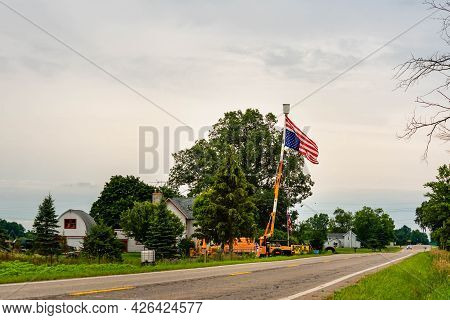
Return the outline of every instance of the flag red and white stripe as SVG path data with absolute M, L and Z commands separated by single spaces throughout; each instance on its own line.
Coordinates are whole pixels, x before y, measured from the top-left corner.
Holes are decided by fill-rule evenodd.
M 295 135 L 300 141 L 298 148 L 299 153 L 303 155 L 311 162 L 318 165 L 318 159 L 319 152 L 316 143 L 307 136 L 290 120 L 288 116 L 286 116 L 286 130 L 289 130 L 295 134 Z

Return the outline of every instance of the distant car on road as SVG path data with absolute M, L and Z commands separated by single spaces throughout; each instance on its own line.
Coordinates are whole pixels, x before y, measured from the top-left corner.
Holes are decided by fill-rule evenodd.
M 410 245 L 409 245 L 405 248 L 408 250 L 412 250 L 412 246 Z

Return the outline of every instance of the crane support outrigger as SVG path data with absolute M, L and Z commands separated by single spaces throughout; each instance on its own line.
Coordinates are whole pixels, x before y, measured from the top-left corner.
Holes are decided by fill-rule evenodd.
M 276 216 L 279 190 L 283 173 L 284 155 L 285 144 L 286 134 L 286 118 L 290 111 L 290 104 L 283 104 L 284 122 L 282 136 L 282 141 L 280 155 L 280 159 L 278 165 L 275 184 L 274 187 L 274 198 L 273 209 L 270 215 L 268 223 L 265 230 L 264 235 L 259 238 L 259 247 L 257 252 L 258 256 L 267 256 L 275 254 L 292 254 L 292 246 L 271 246 L 267 240 L 273 236 Z

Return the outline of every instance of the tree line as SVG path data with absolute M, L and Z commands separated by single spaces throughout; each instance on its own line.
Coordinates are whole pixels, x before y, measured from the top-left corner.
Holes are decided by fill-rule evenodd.
M 382 209 L 374 209 L 366 206 L 354 213 L 346 211 L 340 208 L 335 209 L 332 219 L 325 213 L 317 214 L 298 224 L 293 234 L 300 242 L 309 242 L 316 249 L 322 249 L 323 244 L 327 239 L 328 233 L 346 233 L 352 230 L 356 235 L 362 246 L 373 249 L 380 249 L 385 247 L 395 240 L 394 231 L 395 227 L 393 219 Z
M 273 114 L 262 115 L 257 109 L 227 112 L 212 128 L 207 139 L 198 140 L 192 147 L 174 154 L 175 164 L 171 169 L 168 185 L 156 188 L 133 176 L 113 176 L 105 185 L 99 197 L 92 205 L 90 213 L 97 223 L 97 227 L 92 229 L 93 237 L 86 236 L 85 247 L 94 245 L 94 249 L 84 249 L 87 255 L 105 256 L 100 245 L 116 247 L 111 241 L 115 228 L 122 228 L 127 235 L 134 238 L 149 248 L 155 248 L 159 257 L 174 257 L 180 254 L 180 243 L 185 248 L 190 246 L 189 239 L 180 240 L 184 229 L 181 223 L 165 206 L 151 203 L 152 193 L 159 189 L 166 198 L 181 196 L 178 191 L 181 186 L 188 186 L 188 196 L 195 197 L 193 210 L 197 226 L 196 236 L 222 244 L 233 243 L 232 239 L 239 237 L 256 237 L 262 234 L 272 209 L 273 197 L 273 187 L 281 140 L 280 131 L 275 128 L 276 118 Z M 308 242 L 318 248 L 325 240 L 328 232 L 346 232 L 353 229 L 363 246 L 376 249 L 385 246 L 402 233 L 394 230 L 394 223 L 391 217 L 381 209 L 364 208 L 353 213 L 337 208 L 332 217 L 322 213 L 294 225 L 293 236 L 297 242 Z M 437 180 L 424 185 L 431 190 L 424 195 L 428 198 L 416 211 L 416 222 L 423 228 L 429 229 L 433 240 L 443 247 L 448 246 L 450 221 L 449 166 L 445 165 L 439 168 Z M 274 238 L 286 238 L 286 210 L 300 204 L 310 195 L 313 182 L 309 174 L 304 173 L 304 159 L 293 152 L 286 151 L 285 171 L 279 198 Z M 33 228 L 35 250 L 43 254 L 52 256 L 57 253 L 53 199 L 49 196 L 41 203 Z M 293 222 L 297 220 L 298 212 L 294 210 L 290 212 Z M 3 230 L 0 234 L 0 240 L 9 236 Z M 119 256 L 115 252 L 111 257 Z

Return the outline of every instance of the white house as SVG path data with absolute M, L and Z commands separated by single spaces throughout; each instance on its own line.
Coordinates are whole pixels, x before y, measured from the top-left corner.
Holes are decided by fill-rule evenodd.
M 84 238 L 87 232 L 96 224 L 94 220 L 90 215 L 85 212 L 81 210 L 76 210 L 70 209 L 65 212 L 59 216 L 58 221 L 58 231 L 60 235 L 66 238 L 68 246 L 73 247 L 77 249 L 81 248 Z
M 359 248 L 361 247 L 361 243 L 357 239 L 357 238 L 356 234 L 351 231 L 346 232 L 348 233 L 329 233 L 327 236 L 327 240 L 324 245 L 325 248 Z
M 174 198 L 170 198 L 166 200 L 167 208 L 171 211 L 180 219 L 183 224 L 185 228 L 183 236 L 191 237 L 195 230 L 194 223 L 193 208 L 193 204 L 194 198 L 180 198 L 176 197 Z

